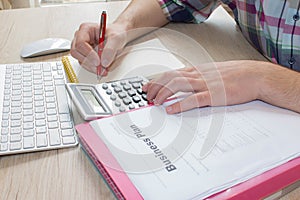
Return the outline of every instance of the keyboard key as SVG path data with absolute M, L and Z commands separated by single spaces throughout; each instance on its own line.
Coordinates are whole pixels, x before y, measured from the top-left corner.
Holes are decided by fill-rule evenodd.
M 60 121 L 61 122 L 67 122 L 71 121 L 71 119 L 70 115 L 66 114 L 61 114 L 59 115 Z
M 28 129 L 30 130 L 25 130 L 23 131 L 23 135 L 24 137 L 29 136 L 33 136 L 34 134 L 34 130 L 32 129 Z
M 66 90 L 65 86 L 56 86 L 56 94 L 58 106 L 58 111 L 60 114 L 65 113 L 69 113 L 68 101 L 67 103 L 66 99 L 67 101 Z
M 13 127 L 20 127 L 21 125 L 21 121 L 11 121 L 10 126 Z
M 68 136 L 74 136 L 74 131 L 71 129 L 64 129 L 66 130 L 62 130 L 61 133 L 61 134 L 63 137 Z
M 23 145 L 24 149 L 28 149 L 36 147 L 35 146 L 34 137 L 24 137 L 23 141 Z
M 76 142 L 75 137 L 64 137 L 62 138 L 63 144 L 74 144 Z
M 21 142 L 13 142 L 15 143 L 10 143 L 10 150 L 19 150 L 23 147 L 22 146 Z
M 36 132 L 37 134 L 46 133 L 47 131 L 47 130 L 46 126 L 42 126 L 40 127 L 36 127 Z
M 69 129 L 73 128 L 73 126 L 71 122 L 62 122 L 61 125 L 61 129 Z
M 48 128 L 51 129 L 58 128 L 58 122 L 49 122 L 48 124 Z
M 3 135 L 7 135 L 9 133 L 9 129 L 7 128 L 2 128 L 1 131 L 2 136 Z
M 28 115 L 30 116 L 23 116 L 23 122 L 26 122 L 24 123 L 29 122 L 33 122 L 34 118 L 32 115 Z
M 40 126 L 45 126 L 46 125 L 46 121 L 44 120 L 36 120 L 35 125 L 39 127 Z
M 45 134 L 39 134 L 37 135 L 36 136 L 36 146 L 40 148 L 41 147 L 47 147 L 48 145 L 47 135 Z
M 0 138 L 0 142 L 3 143 L 7 143 L 8 141 L 8 136 L 6 135 L 1 135 Z
M 25 122 L 27 123 L 23 123 L 23 128 L 24 130 L 29 129 L 33 129 L 34 127 L 34 126 L 33 122 Z
M 19 114 L 12 114 L 11 116 L 11 120 L 20 120 L 21 119 L 21 115 Z
M 6 143 L 0 143 L 0 150 L 1 152 L 9 150 L 8 149 L 8 144 Z
M 20 142 L 22 138 L 20 134 L 15 134 L 17 135 L 11 135 L 10 138 L 10 142 Z
M 62 142 L 60 142 L 60 137 L 59 130 L 57 129 L 52 129 L 48 131 L 49 135 L 50 143 L 51 146 L 58 145 Z
M 15 127 L 17 128 L 11 128 L 10 130 L 10 134 L 20 134 L 21 132 L 21 128 L 19 127 Z
M 51 116 L 47 116 L 47 118 L 48 122 L 57 121 L 58 119 L 56 115 L 49 115 Z

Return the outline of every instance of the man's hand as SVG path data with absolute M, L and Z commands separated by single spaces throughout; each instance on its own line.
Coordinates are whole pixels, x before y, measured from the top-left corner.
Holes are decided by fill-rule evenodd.
M 97 49 L 99 41 L 99 24 L 91 23 L 85 23 L 81 24 L 78 31 L 76 31 L 71 47 L 71 55 L 78 60 L 81 65 L 88 70 L 96 74 L 96 67 L 101 63 L 103 67 L 108 68 L 114 60 L 118 52 L 122 50 L 127 43 L 144 34 L 164 25 L 168 22 L 157 0 L 133 0 L 115 21 L 107 26 L 106 33 L 106 39 L 104 48 L 102 54 L 101 61 L 97 53 Z
M 80 25 L 78 32 L 76 31 L 71 47 L 71 55 L 78 60 L 81 65 L 86 69 L 91 72 L 96 73 L 97 66 L 101 63 L 103 67 L 108 68 L 116 57 L 117 53 L 123 49 L 126 43 L 126 32 L 123 27 L 115 24 L 112 24 L 107 28 L 105 45 L 102 54 L 101 61 L 97 53 L 98 46 L 99 40 L 99 25 L 92 23 L 84 23 Z
M 196 67 L 191 67 L 165 73 L 160 77 L 151 81 L 142 88 L 147 94 L 148 100 L 153 100 L 155 104 L 160 105 L 169 97 L 178 92 L 193 92 L 188 96 L 181 101 L 168 106 L 166 109 L 169 114 L 177 113 L 198 107 L 231 105 L 243 103 L 258 99 L 265 101 L 274 105 L 287 108 L 295 111 L 300 112 L 300 87 L 300 74 L 277 65 L 267 62 L 242 60 L 244 61 L 231 61 L 206 64 Z M 290 99 L 291 95 L 293 97 L 299 101 Z M 294 86 L 296 81 L 299 86 Z

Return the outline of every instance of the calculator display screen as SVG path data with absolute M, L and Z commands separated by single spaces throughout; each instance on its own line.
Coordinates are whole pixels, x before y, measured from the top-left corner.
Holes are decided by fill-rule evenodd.
M 81 89 L 81 92 L 85 99 L 88 104 L 92 109 L 95 113 L 102 113 L 106 112 L 102 105 L 101 104 L 97 99 L 92 91 L 87 89 Z

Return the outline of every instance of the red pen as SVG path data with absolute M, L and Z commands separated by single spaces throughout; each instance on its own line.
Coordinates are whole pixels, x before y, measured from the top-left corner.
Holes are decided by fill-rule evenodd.
M 105 35 L 106 29 L 106 15 L 107 17 L 106 11 L 103 11 L 101 15 L 100 22 L 99 38 L 98 53 L 100 60 L 101 58 L 102 53 L 104 46 Z M 104 70 L 102 65 L 100 61 L 99 67 L 98 65 L 97 68 L 97 79 L 98 83 L 99 83 L 102 77 L 102 74 Z

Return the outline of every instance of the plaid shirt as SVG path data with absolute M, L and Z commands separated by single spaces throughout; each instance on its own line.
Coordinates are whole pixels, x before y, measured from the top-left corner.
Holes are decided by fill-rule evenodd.
M 250 43 L 260 52 L 271 61 L 295 70 L 300 71 L 300 27 L 299 12 L 300 0 L 224 0 L 220 1 L 216 0 L 158 0 L 165 14 L 170 21 L 183 22 L 200 23 L 207 19 L 214 9 L 222 2 L 230 7 L 234 13 L 235 19 L 243 34 Z

